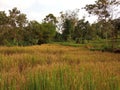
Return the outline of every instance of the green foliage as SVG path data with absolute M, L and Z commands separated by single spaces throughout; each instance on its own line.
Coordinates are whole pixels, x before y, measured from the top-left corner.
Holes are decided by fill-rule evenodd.
M 72 38 L 72 34 L 74 30 L 74 23 L 73 25 L 72 20 L 65 19 L 64 26 L 63 24 L 64 29 L 62 35 L 64 41 L 70 41 Z
M 119 51 L 120 47 L 119 48 L 120 43 L 119 39 L 115 42 L 116 46 L 115 44 L 116 47 L 113 48 L 111 42 L 112 44 L 112 40 L 108 40 L 106 44 L 106 39 L 100 39 L 98 40 L 93 40 L 91 41 L 87 44 L 85 46 L 92 51 L 98 51 L 107 52 L 105 51 L 110 52 L 116 52 L 118 50 Z M 119 52 L 118 52 L 118 53 L 119 53 Z
M 56 27 L 51 23 L 43 23 L 41 24 L 36 21 L 31 21 L 26 29 L 27 30 L 24 36 L 25 38 L 23 39 L 27 42 L 28 46 L 29 44 L 33 45 L 47 43 L 53 40 L 54 37 L 56 32 Z
M 54 40 L 54 37 L 56 33 L 56 27 L 51 23 L 44 23 L 42 24 L 43 28 L 43 41 L 45 41 L 47 43 Z
M 117 9 L 120 4 L 120 1 L 118 0 L 99 0 L 95 1 L 95 4 L 90 4 L 85 6 L 85 10 L 88 11 L 89 14 L 97 15 L 98 17 L 98 19 L 101 23 L 101 25 L 99 25 L 100 29 L 103 29 L 101 33 L 103 38 L 105 37 L 106 41 L 107 44 L 108 38 L 112 38 L 112 48 L 111 46 L 112 50 L 115 46 L 114 41 L 116 41 L 117 38 L 116 38 L 118 35 L 118 30 L 116 28 L 115 22 L 113 23 L 114 14 L 117 10 L 119 13 L 119 9 Z
M 114 33 L 116 38 L 118 38 L 120 34 L 120 17 L 111 21 L 114 27 Z
M 56 33 L 56 27 L 55 23 L 57 23 L 56 17 L 51 14 L 47 15 L 45 20 L 49 20 L 42 23 L 41 24 L 36 21 L 32 21 L 28 22 L 25 14 L 21 13 L 17 8 L 13 8 L 12 10 L 9 10 L 9 14 L 8 17 L 4 11 L 1 11 L 0 14 L 0 38 L 1 42 L 0 40 L 0 45 L 12 46 L 17 45 L 21 46 L 28 45 L 33 45 L 47 43 L 52 41 L 53 40 Z
M 78 47 L 84 46 L 86 44 L 76 44 L 76 42 L 55 42 L 55 44 L 59 44 L 65 46 Z
M 90 25 L 88 21 L 85 21 L 85 19 L 82 19 L 78 21 L 74 31 L 74 38 L 76 41 L 76 43 L 80 43 L 84 44 L 86 39 L 89 40 L 91 39 L 89 38 L 93 36 L 91 36 L 92 31 L 90 29 Z
M 74 31 L 75 29 L 75 25 L 78 20 L 78 14 L 79 10 L 77 8 L 76 10 L 70 11 L 70 10 L 65 12 L 65 13 L 62 12 L 60 13 L 61 15 L 60 19 L 61 17 L 61 22 L 60 22 L 62 26 L 62 28 L 60 28 L 60 29 L 62 33 L 62 37 L 63 41 L 69 41 L 73 40 Z
M 57 18 L 52 14 L 47 15 L 44 19 L 44 22 L 47 23 L 51 23 L 55 25 L 56 25 L 57 22 L 58 24 Z
M 5 25 L 8 21 L 8 18 L 5 12 L 3 11 L 0 12 L 0 26 L 3 27 L 1 25 Z
M 78 9 L 71 11 L 69 10 L 64 13 L 62 12 L 60 13 L 60 17 L 58 18 L 53 15 L 54 14 L 49 14 L 44 18 L 43 22 L 40 23 L 34 20 L 32 21 L 28 21 L 26 15 L 20 12 L 17 8 L 13 8 L 11 11 L 10 9 L 8 14 L 5 13 L 5 11 L 0 11 L 0 45 L 13 46 L 18 46 L 35 45 L 39 45 L 44 43 L 59 42 L 63 43 L 66 42 L 64 45 L 74 46 L 76 47 L 80 45 L 78 44 L 88 44 L 92 41 L 90 40 L 100 40 L 105 39 L 105 42 L 103 46 L 100 46 L 106 50 L 112 47 L 112 49 L 117 47 L 117 49 L 120 47 L 118 42 L 117 39 L 118 38 L 120 37 L 120 22 L 119 18 L 113 20 L 107 18 L 111 17 L 107 14 L 111 13 L 107 10 L 111 7 L 106 7 L 104 11 L 103 8 L 103 7 L 111 5 L 118 5 L 118 2 L 114 3 L 115 1 L 110 4 L 109 2 L 108 4 L 108 0 L 106 1 L 99 0 L 92 4 L 88 5 L 84 8 L 91 14 L 94 14 L 99 16 L 100 17 L 101 17 L 98 22 L 91 24 L 87 21 L 85 21 L 85 16 L 84 18 L 79 20 L 78 18 L 78 14 L 79 10 Z M 107 45 L 109 41 L 110 39 L 111 41 L 111 47 L 107 47 L 104 45 Z M 106 5 L 101 5 L 104 4 Z M 74 43 L 76 42 L 77 44 Z
M 107 21 L 107 19 L 110 19 L 114 17 L 112 16 L 113 12 L 114 12 L 118 9 L 114 8 L 119 6 L 117 5 L 120 5 L 120 1 L 116 0 L 98 0 L 94 2 L 96 3 L 95 4 L 91 4 L 87 5 L 84 7 L 86 11 L 88 11 L 89 14 L 93 14 L 98 16 L 98 19 L 103 20 L 103 19 Z
M 62 34 L 61 34 L 58 32 L 56 32 L 54 39 L 55 42 L 62 42 L 63 41 Z

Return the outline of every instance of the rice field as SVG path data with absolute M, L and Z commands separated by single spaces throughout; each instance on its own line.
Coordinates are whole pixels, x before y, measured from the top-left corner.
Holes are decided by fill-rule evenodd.
M 108 52 L 90 51 L 83 47 L 82 46 L 78 47 L 65 46 L 54 44 L 43 44 L 45 45 L 37 46 L 17 47 L 0 47 L 0 90 L 120 90 L 120 54 L 110 53 Z

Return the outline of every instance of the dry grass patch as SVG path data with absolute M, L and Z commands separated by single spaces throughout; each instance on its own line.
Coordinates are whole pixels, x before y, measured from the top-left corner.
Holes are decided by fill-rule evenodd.
M 120 90 L 120 54 L 109 53 L 107 52 L 90 51 L 82 47 L 72 47 L 59 45 L 51 44 L 47 44 L 39 46 L 19 47 L 0 47 L 0 90 Z

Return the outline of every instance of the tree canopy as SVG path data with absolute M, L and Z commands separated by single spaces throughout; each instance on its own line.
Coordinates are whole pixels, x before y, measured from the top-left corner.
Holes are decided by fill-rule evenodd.
M 116 0 L 98 0 L 94 2 L 96 3 L 94 4 L 90 4 L 85 6 L 86 12 L 87 10 L 89 14 L 96 15 L 98 16 L 98 21 L 91 24 L 88 20 L 87 22 L 85 17 L 84 17 L 81 19 L 77 18 L 79 17 L 78 12 L 79 14 L 79 9 L 72 10 L 74 11 L 69 10 L 65 12 L 60 12 L 60 16 L 58 17 L 55 16 L 51 13 L 45 16 L 45 17 L 41 23 L 35 20 L 29 21 L 24 13 L 20 13 L 22 12 L 16 8 L 13 8 L 11 11 L 10 9 L 8 14 L 5 13 L 5 11 L 0 11 L 0 45 L 5 45 L 10 46 L 17 45 L 21 46 L 30 45 L 39 45 L 44 43 L 57 42 L 71 42 L 80 43 L 82 44 L 87 43 L 91 40 L 98 39 L 104 39 L 109 40 L 114 37 L 115 38 L 119 38 L 120 36 L 120 17 L 114 19 L 112 15 L 113 15 L 113 10 L 116 9 L 112 7 L 114 6 L 118 6 L 119 4 L 120 3 Z

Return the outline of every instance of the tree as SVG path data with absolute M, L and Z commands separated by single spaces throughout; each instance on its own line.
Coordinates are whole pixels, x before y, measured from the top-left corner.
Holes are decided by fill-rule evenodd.
M 58 21 L 56 17 L 52 14 L 48 14 L 44 19 L 42 25 L 44 29 L 43 28 L 44 32 L 43 35 L 44 33 L 44 39 L 46 42 L 50 42 L 53 41 L 54 38 L 56 34 L 57 30 L 55 29 L 57 29 L 57 25 Z
M 18 14 L 20 15 L 16 18 L 17 26 L 21 28 L 24 28 L 28 21 L 27 20 L 26 14 L 20 13 L 22 14 Z
M 75 27 L 75 25 L 78 20 L 78 14 L 79 10 L 77 9 L 73 11 L 69 11 L 71 10 L 64 12 L 66 13 L 61 12 L 61 22 L 60 22 L 62 26 L 61 30 L 63 39 L 65 41 L 69 41 L 73 39 L 74 32 L 73 34 Z
M 54 38 L 54 41 L 59 42 L 63 41 L 62 36 L 63 35 L 59 32 L 56 32 L 56 34 Z
M 56 34 L 56 26 L 51 23 L 42 23 L 41 26 L 42 24 L 43 35 L 43 39 L 41 39 L 45 42 L 43 43 L 48 43 L 54 40 L 54 38 Z M 40 42 L 39 41 L 39 43 L 40 43 Z
M 14 45 L 33 45 L 47 43 L 53 41 L 54 38 L 56 33 L 56 25 L 57 21 L 56 17 L 52 14 L 47 15 L 45 19 L 44 18 L 44 22 L 40 23 L 34 20 L 35 21 L 30 21 L 29 23 L 25 14 L 20 12 L 17 8 L 13 8 L 12 10 L 9 10 L 9 14 L 7 16 L 6 13 L 4 11 L 0 11 L 0 45 L 11 45 L 9 46 Z
M 54 37 L 56 32 L 56 28 L 55 25 L 51 24 L 53 23 L 48 23 L 44 22 L 40 24 L 39 22 L 35 21 L 30 21 L 26 29 L 26 32 L 24 37 L 26 37 L 24 39 L 27 43 L 29 45 L 33 45 L 47 43 L 53 40 Z
M 49 14 L 44 18 L 43 22 L 47 23 L 51 23 L 55 25 L 57 24 L 55 23 L 58 23 L 57 19 L 53 14 Z
M 92 14 L 97 15 L 99 20 L 102 20 L 100 19 L 104 20 L 103 19 L 106 20 L 106 21 L 110 19 L 113 19 L 114 16 L 112 15 L 116 12 L 113 11 L 116 11 L 116 7 L 120 4 L 120 1 L 118 0 L 99 0 L 95 1 L 95 4 L 90 4 L 85 6 L 86 12 L 87 10 L 89 14 Z
M 0 43 L 2 46 L 5 42 L 5 37 L 7 39 L 6 35 L 8 32 L 9 27 L 8 26 L 8 18 L 5 12 L 6 11 L 0 11 Z
M 112 24 L 114 25 L 115 29 L 114 33 L 116 38 L 118 38 L 118 37 L 120 34 L 120 16 L 119 18 L 112 20 Z
M 41 24 L 40 25 L 37 21 L 33 20 L 32 22 L 31 20 L 26 28 L 26 30 L 24 36 L 24 40 L 26 45 L 34 45 L 38 44 L 38 41 L 43 37 L 42 34 L 43 32 Z
M 0 44 L 5 45 L 17 45 L 21 44 L 23 40 L 23 36 L 24 32 L 23 32 L 25 27 L 27 23 L 27 19 L 25 14 L 21 13 L 20 12 L 17 8 L 13 8 L 12 10 L 9 10 L 9 14 L 8 15 L 3 11 L 0 12 L 0 33 L 1 31 L 0 36 L 1 39 L 0 42 L 1 40 Z
M 6 11 L 0 11 L 0 24 L 1 28 L 3 25 L 7 25 L 8 21 L 8 18 L 5 12 Z
M 89 14 L 97 15 L 98 17 L 98 22 L 100 20 L 104 20 L 103 26 L 105 26 L 104 29 L 106 32 L 106 45 L 107 43 L 108 34 L 107 30 L 111 30 L 110 33 L 111 31 L 112 41 L 113 42 L 112 45 L 112 48 L 114 48 L 114 45 L 113 43 L 115 43 L 114 41 L 115 33 L 114 35 L 115 31 L 115 28 L 112 23 L 111 21 L 113 20 L 114 16 L 114 15 L 118 9 L 116 8 L 120 5 L 120 1 L 118 0 L 99 0 L 95 1 L 95 4 L 90 4 L 85 6 L 86 12 L 87 10 Z
M 16 7 L 11 10 L 9 10 L 9 23 L 11 26 L 12 27 L 17 27 L 17 17 L 19 16 L 20 12 Z
M 64 28 L 64 30 L 62 34 L 63 38 L 65 41 L 69 41 L 72 40 L 72 34 L 74 30 L 74 26 L 72 20 L 66 19 L 63 26 Z
M 106 39 L 106 38 L 110 39 L 111 35 L 111 29 L 109 29 L 109 25 L 108 21 L 106 24 L 105 20 L 102 20 L 97 22 L 93 24 L 92 25 L 92 29 L 93 27 L 98 39 Z M 107 25 L 108 27 L 106 27 Z M 106 37 L 106 35 L 107 35 L 107 36 Z
M 11 29 L 9 33 L 11 33 L 12 36 L 10 40 L 9 41 L 14 44 L 18 45 L 22 43 L 23 39 L 23 37 L 22 37 L 24 33 L 23 31 L 26 24 L 27 24 L 27 20 L 26 15 L 22 13 L 15 7 L 16 8 L 14 8 L 11 10 L 9 10 L 9 14 L 8 19 L 9 17 L 9 25 Z
M 74 37 L 76 41 L 76 43 L 80 43 L 84 44 L 86 39 L 88 39 L 89 41 L 90 37 L 90 33 L 93 33 L 91 32 L 90 31 L 90 25 L 88 21 L 85 21 L 85 19 L 82 19 L 78 21 L 76 26 L 75 29 L 74 33 Z

